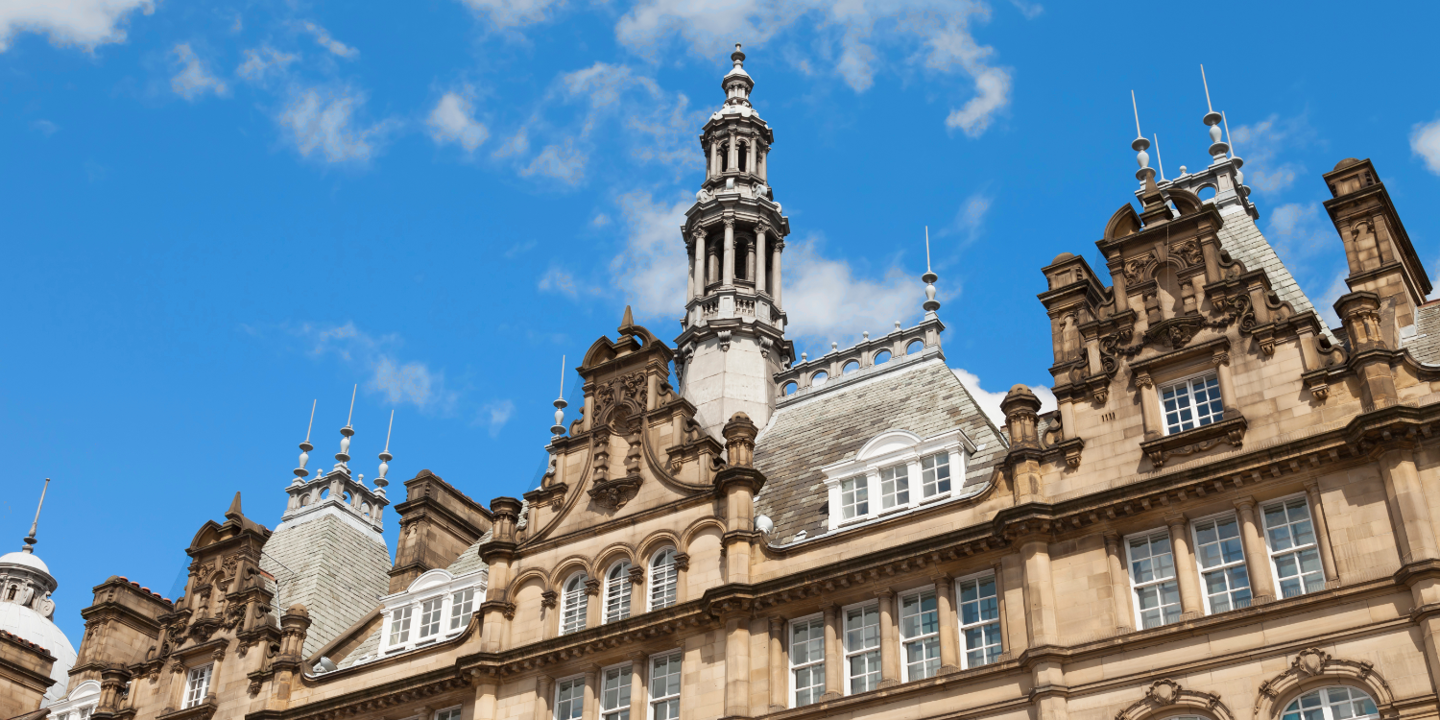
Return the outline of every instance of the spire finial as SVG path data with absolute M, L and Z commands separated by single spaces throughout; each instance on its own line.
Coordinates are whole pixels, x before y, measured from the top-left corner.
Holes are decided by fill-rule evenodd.
M 42 487 L 42 494 L 37 505 L 37 510 L 28 535 L 24 540 L 24 545 L 22 551 L 26 553 L 33 553 L 33 547 L 37 542 L 38 519 L 40 515 L 46 493 L 48 489 L 50 478 L 46 478 Z
M 1228 157 L 1229 147 L 1227 143 L 1222 141 L 1220 124 L 1224 118 L 1222 113 L 1214 111 L 1208 88 L 1208 80 L 1205 75 L 1203 64 L 1201 65 L 1202 81 L 1205 91 L 1207 103 L 1207 113 L 1203 119 L 1204 124 L 1208 126 L 1211 143 L 1209 150 L 1213 161 L 1217 162 Z
M 564 416 L 564 410 L 568 404 L 563 397 L 563 390 L 566 371 L 566 357 L 562 355 L 560 378 L 560 392 L 553 404 L 556 408 L 554 416 L 554 425 L 550 428 L 553 435 L 557 438 L 565 433 L 565 429 L 563 424 Z M 627 305 L 627 318 L 629 315 L 629 308 Z
M 1156 153 L 1157 164 L 1159 169 L 1159 176 L 1161 181 L 1165 181 L 1165 175 L 1163 169 L 1163 159 L 1158 140 L 1158 134 L 1154 134 L 1154 146 L 1157 152 Z
M 302 451 L 299 457 L 299 465 L 293 472 L 299 478 L 304 478 L 308 476 L 309 472 L 306 468 L 309 459 L 308 452 L 313 450 L 313 446 L 310 442 L 311 431 L 313 430 L 313 419 L 318 399 L 312 399 L 312 409 L 305 439 L 299 446 Z
M 622 318 L 622 322 L 619 331 L 622 334 L 627 334 L 634 328 L 634 324 L 631 306 L 627 304 Z
M 383 494 L 383 489 L 388 483 L 386 476 L 389 467 L 388 463 L 394 457 L 388 451 L 391 436 L 393 429 L 394 409 L 392 408 L 384 449 L 378 456 L 381 461 L 378 474 L 374 481 L 375 487 L 380 488 L 379 492 Z
M 1136 178 L 1141 181 L 1141 187 L 1145 188 L 1147 180 L 1153 182 L 1154 170 L 1149 167 L 1149 156 L 1146 151 L 1150 145 L 1150 141 L 1143 137 L 1138 116 L 1138 104 L 1136 100 L 1134 91 L 1132 89 L 1132 108 L 1135 117 L 1137 132 L 1137 138 L 1132 141 L 1131 148 L 1136 151 L 1136 158 L 1139 168 L 1136 173 Z
M 352 389 L 352 397 L 346 425 L 340 431 L 342 438 L 340 445 L 340 450 L 335 456 L 337 462 L 335 467 L 338 468 L 344 467 L 348 468 L 348 461 L 350 460 L 349 449 L 351 442 L 351 437 L 355 434 L 352 426 L 353 414 L 353 409 L 356 393 L 358 390 L 358 383 Z
M 926 320 L 936 317 L 935 311 L 939 309 L 941 303 L 935 299 L 936 295 L 936 289 L 934 284 L 938 279 L 938 275 L 931 270 L 930 247 L 928 232 L 928 226 L 925 226 L 925 237 L 927 268 L 921 279 L 925 284 L 926 299 L 921 306 L 926 312 Z
M 1243 193 L 1249 191 L 1244 188 L 1244 176 L 1241 170 L 1243 166 L 1244 162 L 1234 151 L 1233 141 L 1228 126 L 1228 120 L 1222 110 L 1221 114 L 1224 127 L 1225 138 L 1229 151 L 1229 155 L 1235 168 L 1235 181 L 1237 188 Z
M 228 519 L 235 519 L 243 516 L 241 506 L 241 492 L 237 490 L 231 504 L 224 515 Z

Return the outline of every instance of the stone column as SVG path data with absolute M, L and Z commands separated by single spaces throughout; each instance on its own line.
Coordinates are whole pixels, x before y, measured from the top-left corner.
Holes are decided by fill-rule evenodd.
M 757 154 L 754 139 L 746 144 L 747 160 L 746 167 L 748 172 L 755 175 L 759 175 L 756 165 Z
M 706 244 L 706 233 L 702 230 L 698 230 L 694 235 L 695 242 L 694 269 L 694 297 L 698 298 L 705 295 L 706 289 L 708 258 Z
M 711 162 L 710 163 L 708 177 L 712 178 L 716 177 L 721 173 L 720 154 L 720 144 L 716 138 L 712 138 L 710 149 Z
M 777 240 L 773 246 L 772 264 L 773 268 L 773 280 L 770 294 L 776 306 L 780 307 L 782 304 L 781 294 L 783 285 L 782 280 L 782 253 L 784 246 L 784 242 Z
M 1275 596 L 1275 585 L 1270 565 L 1269 555 L 1266 549 L 1255 511 L 1256 501 L 1251 497 L 1242 497 L 1234 501 L 1240 523 L 1242 543 L 1246 558 L 1252 596 L 1252 604 L 1274 601 Z
M 495 717 L 496 703 L 498 688 L 497 682 L 492 676 L 482 675 L 476 683 L 474 699 L 474 712 L 472 716 L 475 720 L 481 720 Z
M 938 573 L 931 576 L 936 589 L 939 626 L 940 656 L 941 665 L 939 675 L 958 671 L 960 667 L 958 641 L 958 625 L 955 601 L 955 586 L 952 577 L 947 573 Z
M 738 147 L 737 140 L 733 132 L 729 138 L 727 149 L 727 156 L 728 162 L 727 166 L 732 172 L 738 168 Z
M 768 156 L 769 146 L 761 147 L 757 160 L 759 164 L 759 176 L 762 181 L 767 182 L 768 162 Z
M 1148 373 L 1142 372 L 1134 377 L 1135 384 L 1141 389 L 1141 402 L 1143 434 L 1146 440 L 1154 439 L 1163 435 L 1163 429 L 1161 424 L 1160 409 L 1158 404 L 1157 393 L 1153 381 Z
M 768 227 L 762 223 L 756 227 L 756 246 L 755 253 L 756 263 L 755 284 L 756 293 L 759 294 L 767 292 L 766 238 Z
M 1173 514 L 1165 518 L 1170 534 L 1176 577 L 1180 589 L 1182 610 L 1182 619 L 1189 619 L 1204 615 L 1204 606 L 1198 585 L 1198 575 L 1194 559 L 1190 549 L 1187 518 L 1182 514 Z
M 599 689 L 600 667 L 592 664 L 585 669 L 584 676 L 584 682 L 582 706 L 582 718 L 599 718 L 598 695 Z M 424 717 L 419 720 L 426 720 Z
M 835 603 L 827 602 L 821 606 L 824 614 L 825 634 L 825 676 L 826 690 L 821 700 L 829 700 L 842 697 L 844 693 L 844 684 L 842 672 L 843 652 L 840 642 L 841 633 L 839 608 Z
M 1105 534 L 1104 539 L 1106 548 L 1108 571 L 1112 589 L 1114 621 L 1115 629 L 1124 632 L 1133 631 L 1135 625 L 1128 572 L 1126 566 L 1125 551 L 1123 541 L 1118 532 L 1112 531 Z
M 183 659 L 177 656 L 173 656 L 170 662 L 170 674 L 169 701 L 166 707 L 168 711 L 181 709 L 183 701 L 188 672 Z M 212 675 L 212 683 L 214 679 Z
M 1233 380 L 1233 375 L 1228 351 L 1217 351 L 1214 355 L 1214 361 L 1226 419 L 1238 412 L 1239 403 Z
M 875 591 L 875 595 L 878 600 L 881 661 L 881 680 L 877 687 L 883 689 L 900 683 L 899 646 L 895 617 L 895 594 L 893 590 L 885 588 Z
M 1380 455 L 1380 465 L 1401 556 L 1402 564 L 1436 557 L 1436 544 L 1430 518 L 1429 504 L 1416 470 L 1412 454 L 1406 450 L 1391 450 Z
M 787 708 L 788 704 L 788 665 L 784 651 L 786 620 L 781 617 L 770 617 L 769 621 L 768 658 L 768 668 L 770 707 L 771 712 Z
M 696 245 L 693 240 L 687 247 L 689 258 L 689 263 L 687 269 L 687 293 L 686 297 L 687 301 L 697 298 L 695 278 L 696 256 L 695 251 Z
M 1047 543 L 1044 539 L 1033 538 L 1024 542 L 1020 549 L 1024 564 L 1025 600 L 1030 632 L 1029 647 L 1058 644 L 1058 628 L 1055 613 L 1056 606 Z
M 649 657 L 643 652 L 636 651 L 629 655 L 632 669 L 631 706 L 630 716 L 633 718 L 638 717 L 648 717 L 648 689 Z M 486 720 L 480 717 L 475 720 Z M 637 707 L 640 712 L 637 716 Z
M 542 675 L 536 678 L 534 703 L 532 720 L 552 720 L 550 706 L 553 693 L 553 681 L 550 677 Z
M 722 286 L 732 286 L 734 279 L 735 244 L 734 239 L 734 229 L 735 219 L 726 217 L 724 221 L 723 257 L 721 270 Z
M 725 714 L 729 717 L 750 717 L 749 698 L 750 694 L 750 620 L 748 612 L 733 614 L 725 619 L 726 629 L 725 656 Z
M 1309 478 L 1304 483 L 1311 510 L 1313 527 L 1316 534 L 1316 540 L 1321 558 L 1324 575 L 1328 582 L 1335 582 L 1339 580 L 1338 574 L 1333 557 L 1332 548 L 1317 479 Z
M 586 606 L 586 628 L 592 628 L 597 627 L 601 624 L 602 610 L 599 592 L 602 584 L 598 578 L 588 577 L 585 582 Z

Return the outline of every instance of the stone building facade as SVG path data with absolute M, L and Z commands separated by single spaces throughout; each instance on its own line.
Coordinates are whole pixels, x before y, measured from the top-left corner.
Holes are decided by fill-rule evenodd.
M 1335 305 L 1343 326 L 1327 328 L 1254 225 L 1259 213 L 1213 117 L 1209 166 L 1158 182 L 1139 138 L 1139 208 L 1126 201 L 1102 228 L 1097 246 L 1113 284 L 1106 286 L 1081 256 L 1064 253 L 1044 268 L 1039 301 L 1052 320 L 1056 409 L 1048 413 L 1023 385 L 1008 393 L 997 428 L 945 363 L 935 273 L 925 273 L 924 319 L 815 358 L 796 357 L 784 336 L 781 257 L 788 226 L 766 177 L 772 130 L 756 115 L 738 47 L 723 106 L 703 129 L 708 174 L 680 236 L 690 249 L 690 289 L 676 349 L 625 315 L 615 336 L 597 339 L 578 366 L 585 402 L 568 424 L 558 419 L 540 487 L 480 505 L 428 470 L 407 481 L 394 564 L 379 591 L 346 581 L 293 604 L 265 559 L 278 535 L 244 517 L 238 496 L 222 523 L 206 522 L 191 544 L 192 582 L 173 604 L 114 578 L 98 586 L 71 685 L 99 689 L 93 718 L 299 720 L 669 720 L 834 718 L 1024 720 L 1372 720 L 1435 717 L 1440 679 L 1440 448 L 1440 311 L 1422 301 L 1431 288 L 1381 179 L 1369 161 L 1345 160 L 1323 178 L 1334 196 L 1326 205 L 1350 264 L 1349 291 Z M 291 485 L 291 503 L 327 488 L 348 528 L 365 486 L 344 467 Z M 341 607 L 355 616 L 343 630 L 316 621 Z

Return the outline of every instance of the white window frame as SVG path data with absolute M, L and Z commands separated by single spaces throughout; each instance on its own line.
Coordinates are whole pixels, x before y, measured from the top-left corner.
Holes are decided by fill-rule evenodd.
M 472 586 L 456 590 L 446 594 L 450 599 L 449 616 L 450 614 L 449 630 L 453 632 L 463 631 L 468 624 L 475 611 L 475 596 L 477 588 Z
M 1217 368 L 1210 367 L 1198 372 L 1162 383 L 1156 383 L 1156 397 L 1159 404 L 1159 416 L 1166 436 L 1185 432 L 1216 423 L 1224 420 L 1224 407 L 1225 399 L 1220 389 Z M 1192 427 L 1181 429 L 1172 427 L 1167 417 L 1165 394 L 1166 390 L 1180 385 L 1185 385 L 1188 406 L 1192 414 Z M 1198 380 L 1203 381 L 1213 379 L 1215 383 L 1214 389 L 1219 397 L 1221 405 L 1218 412 L 1206 412 L 1203 417 L 1208 418 L 1205 422 L 1201 422 L 1202 415 L 1195 400 L 1194 383 Z
M 413 615 L 416 605 L 408 604 L 388 611 L 384 636 L 388 638 L 388 645 L 392 647 L 403 647 L 409 645 L 412 641 L 412 623 Z
M 902 682 L 938 676 L 941 668 L 940 645 L 940 618 L 939 597 L 940 589 L 932 585 L 913 589 L 898 594 L 896 598 L 896 612 Z M 921 662 L 928 662 L 933 659 L 934 670 L 932 674 L 916 677 L 911 673 L 908 648 L 917 643 L 928 656 L 929 650 L 933 649 L 933 658 L 927 657 Z M 905 610 L 905 601 L 912 598 L 918 598 L 917 613 L 920 633 L 913 636 L 906 637 L 905 626 L 908 616 Z M 923 631 L 923 618 L 926 613 L 923 605 L 926 595 L 930 596 L 934 603 L 934 630 L 928 633 Z
M 964 480 L 969 457 L 975 450 L 975 445 L 961 429 L 957 428 L 925 439 L 906 430 L 888 430 L 871 439 L 850 459 L 819 468 L 827 485 L 830 530 L 860 524 L 893 514 L 908 512 L 926 504 L 956 497 Z M 940 453 L 947 454 L 951 489 L 925 495 L 922 459 Z M 893 491 L 887 498 L 881 478 L 882 470 L 904 466 L 907 488 L 906 502 L 898 502 Z M 862 490 L 865 496 L 864 512 L 860 512 L 858 497 Z
M 590 578 L 585 571 L 580 570 L 569 574 L 561 585 L 559 606 L 558 635 L 565 635 L 580 632 L 587 629 L 589 597 L 584 583 Z M 573 614 L 573 621 L 569 619 Z
M 647 580 L 646 595 L 646 604 L 648 612 L 673 606 L 678 600 L 678 566 L 676 560 L 678 549 L 674 546 L 666 546 L 650 554 L 646 569 Z M 662 566 L 658 559 L 667 551 L 671 554 L 668 563 Z M 662 596 L 657 602 L 657 589 Z
M 446 594 L 441 594 L 423 598 L 416 603 L 419 611 L 419 620 L 416 627 L 417 643 L 427 643 L 434 642 L 442 633 L 442 623 L 446 615 Z M 426 622 L 426 614 L 432 614 L 430 621 Z M 434 607 L 433 612 L 426 608 L 433 603 Z M 427 627 L 434 628 L 426 633 Z
M 1259 504 L 1259 522 L 1266 550 L 1267 560 L 1270 564 L 1276 597 L 1280 599 L 1295 597 L 1324 589 L 1326 579 L 1324 573 L 1319 544 L 1321 540 L 1315 524 L 1315 511 L 1306 493 L 1302 492 L 1265 501 Z M 1266 521 L 1265 509 L 1277 505 L 1286 505 L 1297 500 L 1302 501 L 1305 505 L 1310 525 L 1312 539 L 1309 544 L 1302 546 L 1297 545 L 1281 550 L 1275 550 L 1271 540 L 1270 529 Z M 1313 590 L 1304 588 L 1303 573 L 1296 576 L 1302 578 L 1302 592 L 1295 595 L 1286 596 L 1283 591 L 1279 565 L 1276 561 L 1277 556 L 1293 554 L 1297 556 L 1296 561 L 1298 567 L 1300 554 L 1307 549 L 1314 551 L 1317 564 L 1319 564 L 1319 586 Z M 1293 524 L 1288 519 L 1287 509 L 1287 526 Z
M 910 506 L 910 472 L 912 462 L 902 462 L 879 468 L 878 472 L 882 512 Z
M 969 661 L 970 650 L 966 644 L 966 631 L 970 629 L 982 629 L 993 624 L 1001 638 L 998 655 L 1005 653 L 1004 630 L 1001 626 L 1002 616 L 1000 604 L 1001 590 L 997 574 L 994 569 L 987 569 L 954 580 L 952 589 L 955 599 L 956 616 L 959 635 L 958 645 L 962 670 L 994 663 L 994 661 L 971 665 Z M 977 603 L 983 605 L 984 597 L 978 595 L 979 584 L 986 578 L 990 578 L 995 589 L 996 616 L 992 619 L 984 619 L 982 610 L 979 620 L 969 624 L 964 621 L 964 602 L 962 590 L 965 583 L 972 582 L 977 585 Z M 981 649 L 988 648 L 990 644 L 984 644 Z
M 456 705 L 435 711 L 433 715 L 434 720 L 460 720 L 462 709 L 462 705 Z
M 633 565 L 627 558 L 615 561 L 606 572 L 604 578 L 602 609 L 602 624 L 621 621 L 630 617 L 633 591 L 628 571 Z M 616 606 L 612 613 L 612 603 Z
M 656 720 L 655 707 L 663 703 L 676 702 L 677 710 L 673 717 L 679 718 L 679 704 L 683 682 L 683 651 L 679 649 L 651 655 L 647 660 L 647 716 L 647 720 Z M 674 675 L 678 676 L 674 692 L 656 696 L 656 682 L 655 667 L 657 660 L 674 661 L 677 669 Z
M 584 716 L 585 676 L 581 674 L 562 678 L 555 682 L 554 701 L 552 716 L 555 720 L 581 720 Z M 562 693 L 568 689 L 574 694 L 571 699 L 567 701 L 573 703 L 572 708 L 573 712 L 561 715 Z
M 853 694 L 853 682 L 854 678 L 851 674 L 851 659 L 864 654 L 874 653 L 877 678 L 875 682 L 876 688 L 883 679 L 882 654 L 884 638 L 880 636 L 880 615 L 878 599 L 841 607 L 839 621 L 841 628 L 842 671 L 843 695 L 848 696 Z M 872 647 L 852 648 L 850 642 L 849 613 L 857 609 L 862 611 L 871 609 L 875 611 L 876 644 Z M 873 687 L 859 692 L 866 692 L 876 689 Z M 866 675 L 873 674 L 867 671 Z M 864 628 L 869 624 L 860 626 Z
M 1333 709 L 1337 704 L 1352 703 L 1351 713 L 1348 720 L 1375 720 L 1380 717 L 1377 704 L 1369 692 L 1360 688 L 1348 685 L 1332 684 L 1298 693 L 1284 705 L 1279 715 L 1282 720 L 1288 717 L 1303 718 L 1306 710 L 1320 709 L 1323 720 L 1336 720 L 1336 714 Z M 1377 709 L 1374 713 L 1356 713 L 1352 704 L 1364 700 Z M 1313 694 L 1319 694 L 1320 704 L 1313 708 L 1305 708 L 1302 703 L 1303 699 Z M 1342 688 L 1347 691 L 1347 698 L 1338 703 L 1332 700 L 1329 691 Z M 1296 706 L 1296 710 L 1292 713 L 1291 706 Z
M 792 619 L 786 625 L 786 646 L 789 695 L 789 707 L 803 707 L 798 701 L 799 688 L 796 682 L 796 672 L 803 670 L 810 670 L 816 667 L 820 668 L 820 691 L 808 705 L 818 702 L 820 696 L 827 692 L 825 667 L 827 656 L 824 613 L 816 613 Z M 794 632 L 799 625 L 811 626 L 818 621 L 820 630 L 818 660 L 813 653 L 806 662 L 797 664 L 794 648 L 795 639 Z M 813 644 L 814 640 L 808 640 L 806 644 Z M 813 689 L 815 685 L 809 685 L 806 689 Z
M 182 710 L 195 707 L 203 703 L 208 696 L 213 679 L 214 663 L 209 663 L 188 669 L 187 673 Z
M 950 453 L 945 450 L 921 456 L 921 500 L 943 496 L 951 492 L 954 486 L 954 478 L 950 469 L 949 459 Z M 934 459 L 933 467 L 927 469 L 925 466 L 927 461 Z M 942 467 L 944 468 L 945 477 L 940 479 L 939 475 Z M 945 485 L 944 489 L 939 488 L 941 483 Z M 934 490 L 929 489 L 933 486 Z
M 457 576 L 442 567 L 424 572 L 404 590 L 381 598 L 384 615 L 379 655 L 386 656 L 457 637 L 468 627 L 468 618 L 460 611 L 465 605 L 456 606 L 455 595 L 468 591 L 472 592 L 469 606 L 471 616 L 484 601 L 488 584 L 488 570 L 483 568 Z M 420 638 L 423 603 L 436 598 L 440 599 L 439 631 Z M 395 612 L 408 610 L 410 625 L 407 637 L 402 640 L 392 638 L 396 620 Z
M 634 668 L 632 663 L 627 662 L 602 668 L 598 674 L 597 704 L 600 720 L 621 720 L 620 716 L 622 712 L 627 720 L 630 716 L 633 705 Z M 617 683 L 615 689 L 617 700 L 623 695 L 624 703 L 611 707 L 606 707 L 609 680 L 612 672 L 617 673 Z
M 1191 520 L 1189 528 L 1200 592 L 1207 615 L 1217 613 L 1213 607 L 1206 580 L 1206 573 L 1226 572 L 1227 599 L 1232 606 L 1223 612 L 1241 608 L 1232 597 L 1238 588 L 1229 588 L 1229 571 L 1236 567 L 1242 568 L 1245 573 L 1250 599 L 1244 607 L 1248 607 L 1253 603 L 1254 591 L 1253 582 L 1248 569 L 1248 558 L 1244 553 L 1243 527 L 1236 512 L 1231 510 Z M 1217 530 L 1217 542 L 1224 543 L 1218 537 L 1218 527 L 1220 523 L 1227 520 L 1235 523 L 1237 535 L 1235 539 L 1240 545 L 1240 560 L 1227 562 L 1222 559 L 1220 564 L 1207 569 L 1203 564 L 1202 545 L 1199 534 L 1199 526 L 1208 523 L 1215 523 Z
M 1137 630 L 1144 629 L 1138 590 L 1141 586 L 1148 587 L 1158 587 L 1167 581 L 1175 583 L 1177 598 L 1179 594 L 1179 581 L 1178 577 L 1180 570 L 1175 564 L 1173 540 L 1170 535 L 1168 526 L 1130 534 L 1124 537 L 1122 541 L 1125 545 L 1126 559 L 1126 569 L 1132 606 Z M 1135 559 L 1132 554 L 1131 541 L 1140 538 L 1148 538 L 1163 534 L 1170 547 L 1172 576 L 1158 580 L 1152 580 L 1137 584 L 1134 572 Z M 1164 621 L 1164 613 L 1161 614 L 1162 622 L 1154 627 L 1161 627 L 1179 621 L 1183 610 L 1183 601 L 1177 601 L 1174 606 L 1180 609 L 1174 621 Z M 1167 607 L 1165 604 L 1158 607 Z

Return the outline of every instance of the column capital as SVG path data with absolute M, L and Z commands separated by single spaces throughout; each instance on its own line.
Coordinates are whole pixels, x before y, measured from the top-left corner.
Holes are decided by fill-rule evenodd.
M 928 576 L 937 586 L 952 581 L 955 575 L 951 572 L 943 570 L 938 570 L 929 574 Z
M 1181 512 L 1176 512 L 1174 513 L 1167 513 L 1164 517 L 1166 523 L 1170 528 L 1183 527 L 1188 520 L 1185 514 Z
M 1256 502 L 1252 496 L 1242 496 L 1244 497 L 1235 498 L 1232 502 L 1237 509 L 1246 510 L 1255 508 Z
M 1319 483 L 1318 478 L 1310 477 L 1301 482 L 1308 492 L 1314 493 L 1318 493 L 1319 489 Z
M 756 225 L 756 230 L 758 234 L 768 234 L 772 229 L 770 225 L 766 222 L 762 221 Z
M 728 229 L 732 229 L 736 223 L 736 219 L 734 215 L 728 212 L 722 219 L 724 226 Z
M 892 599 L 895 597 L 896 593 L 891 587 L 882 587 L 872 591 L 874 597 L 881 599 Z
M 1137 387 L 1144 388 L 1153 387 L 1153 381 L 1148 372 L 1142 372 L 1134 375 L 1134 381 Z
M 773 616 L 768 619 L 771 632 L 775 632 L 777 633 L 782 630 L 786 622 L 786 618 L 778 616 Z

